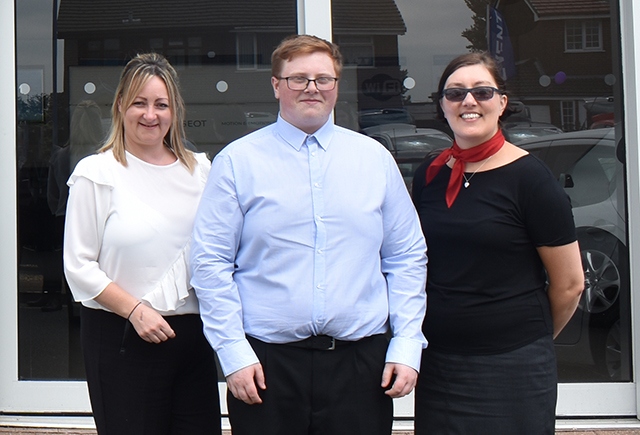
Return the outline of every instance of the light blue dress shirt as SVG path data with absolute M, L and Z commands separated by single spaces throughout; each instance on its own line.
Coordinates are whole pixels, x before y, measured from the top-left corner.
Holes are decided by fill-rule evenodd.
M 244 334 L 269 343 L 284 343 L 302 340 L 313 335 L 328 335 L 343 340 L 356 340 L 391 330 L 392 336 L 385 361 L 405 364 L 418 370 L 422 350 L 427 344 L 421 330 L 426 308 L 426 247 L 417 215 L 397 166 L 389 152 L 375 140 L 335 125 L 330 120 L 312 136 L 307 134 L 278 117 L 277 122 L 232 142 L 215 157 L 195 221 L 191 255 L 193 274 L 191 282 L 198 297 L 206 336 L 217 353 L 225 376 L 259 361 Z

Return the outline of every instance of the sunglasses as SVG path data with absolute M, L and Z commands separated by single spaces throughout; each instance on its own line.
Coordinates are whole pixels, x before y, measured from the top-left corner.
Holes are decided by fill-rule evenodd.
M 496 88 L 487 86 L 482 86 L 469 89 L 467 88 L 450 88 L 442 90 L 442 94 L 448 101 L 455 102 L 459 102 L 463 101 L 468 93 L 470 93 L 476 101 L 485 101 L 489 100 L 493 97 L 495 92 L 500 93 L 500 90 Z

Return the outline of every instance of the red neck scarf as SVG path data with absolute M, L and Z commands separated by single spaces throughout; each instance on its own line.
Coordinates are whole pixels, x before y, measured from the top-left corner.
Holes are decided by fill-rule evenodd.
M 468 149 L 461 149 L 454 140 L 452 147 L 443 151 L 430 165 L 427 169 L 426 176 L 426 183 L 430 183 L 440 170 L 452 157 L 456 159 L 450 177 L 446 193 L 446 200 L 448 208 L 453 204 L 461 188 L 465 163 L 481 161 L 493 155 L 499 151 L 505 143 L 505 139 L 500 129 L 498 129 L 497 133 L 490 139 L 481 144 Z

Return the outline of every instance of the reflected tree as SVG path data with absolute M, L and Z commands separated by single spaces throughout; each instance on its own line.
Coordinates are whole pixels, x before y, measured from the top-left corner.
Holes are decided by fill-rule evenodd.
M 411 95 L 408 95 L 407 93 L 409 89 L 405 87 L 405 80 L 409 75 L 408 70 L 406 69 L 400 69 L 400 81 L 402 84 L 401 91 L 403 106 L 406 106 L 411 104 L 412 103 L 411 99 Z
M 487 8 L 491 4 L 491 0 L 464 0 L 466 5 L 473 13 L 472 19 L 474 24 L 462 31 L 461 35 L 471 43 L 465 47 L 472 52 L 485 51 L 487 50 Z
M 41 94 L 39 95 L 33 95 L 19 96 L 17 99 L 17 113 L 19 121 L 44 121 L 44 110 L 48 100 L 48 94 Z

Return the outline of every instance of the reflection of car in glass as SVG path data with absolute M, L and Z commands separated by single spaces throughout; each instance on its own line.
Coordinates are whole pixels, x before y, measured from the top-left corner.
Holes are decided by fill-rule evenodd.
M 440 130 L 424 128 L 417 128 L 413 125 L 409 124 L 394 123 L 370 127 L 362 129 L 363 133 L 375 139 L 384 145 L 391 153 L 395 159 L 406 183 L 408 187 L 418 166 L 424 161 L 427 154 L 435 150 L 449 148 L 452 144 L 452 139 Z
M 414 124 L 414 120 L 410 113 L 405 108 L 381 108 L 379 109 L 369 109 L 363 110 L 358 113 L 358 121 L 361 129 L 378 125 L 385 124 L 397 123 Z
M 603 113 L 592 116 L 591 120 L 592 122 L 589 128 L 593 129 L 600 128 L 613 127 L 615 124 L 614 116 L 613 112 L 609 113 Z
M 562 369 L 563 363 L 569 366 L 591 364 L 605 380 L 630 381 L 630 376 L 628 328 L 620 325 L 629 325 L 629 273 L 623 176 L 623 163 L 619 160 L 614 128 L 603 129 L 557 134 L 524 141 L 517 145 L 545 161 L 565 189 L 571 200 L 585 274 L 585 289 L 577 311 L 569 323 L 556 340 L 561 381 L 594 380 L 582 379 L 573 372 L 564 374 Z
M 603 97 L 602 96 L 593 98 L 585 99 L 583 106 L 586 112 L 586 120 L 587 128 L 593 129 L 598 128 L 613 127 L 615 118 L 614 113 L 614 100 L 613 96 Z
M 561 129 L 552 124 L 540 122 L 526 121 L 520 121 L 518 122 L 507 122 L 502 125 L 503 133 L 507 141 L 516 144 L 524 140 L 553 134 L 564 133 Z

